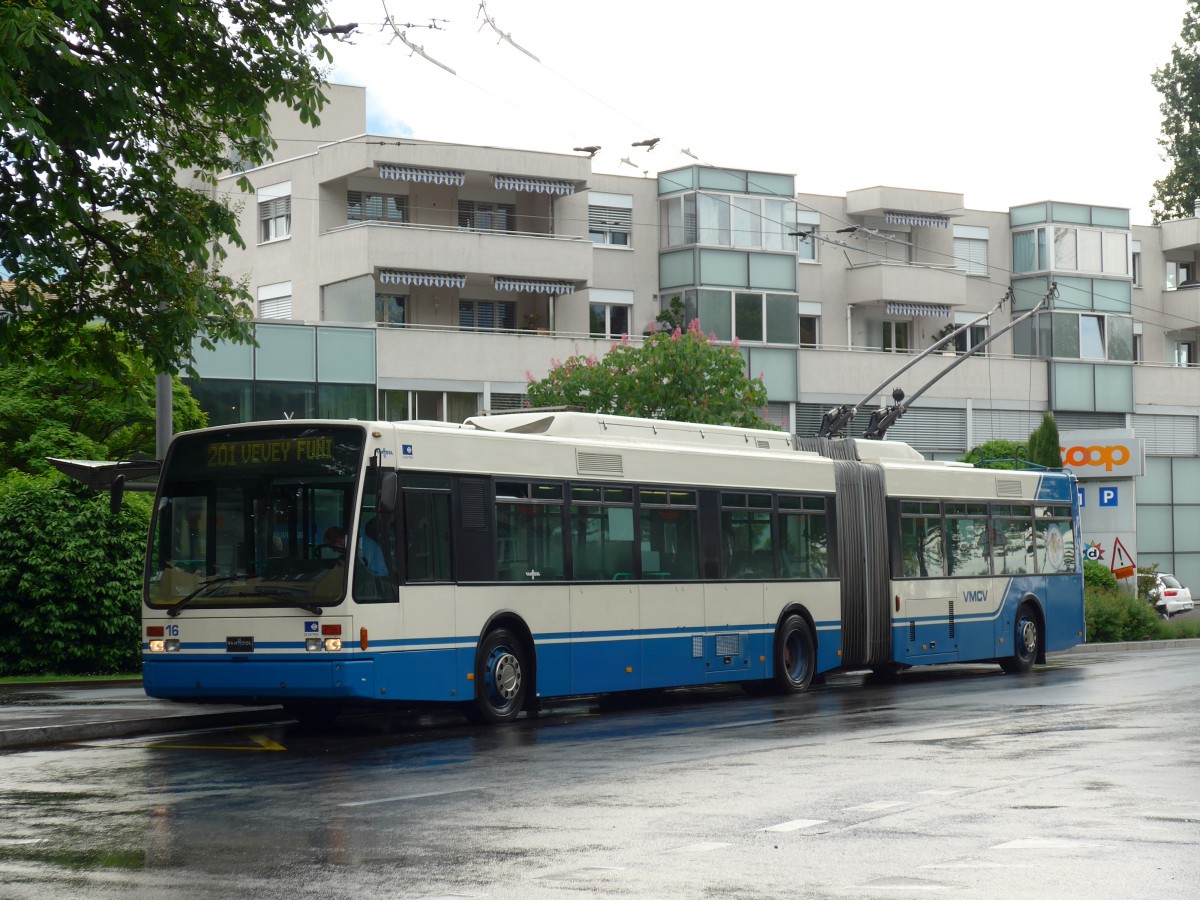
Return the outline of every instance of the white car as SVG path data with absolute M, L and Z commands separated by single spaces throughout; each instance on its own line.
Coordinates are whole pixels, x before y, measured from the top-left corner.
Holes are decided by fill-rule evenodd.
M 1165 619 L 1182 612 L 1187 612 L 1195 609 L 1190 589 L 1183 586 L 1173 574 L 1167 573 L 1157 573 L 1155 580 L 1148 592 L 1149 599 L 1154 605 L 1160 617 Z

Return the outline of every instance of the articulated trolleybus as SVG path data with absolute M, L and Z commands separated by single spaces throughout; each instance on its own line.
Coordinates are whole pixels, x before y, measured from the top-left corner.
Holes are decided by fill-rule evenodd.
M 830 670 L 892 670 L 927 664 L 990 660 L 1015 673 L 1083 640 L 1084 622 L 1075 482 L 1070 473 L 991 470 L 927 460 L 902 442 L 864 440 L 816 441 L 824 450 L 801 450 L 788 433 L 553 411 L 525 412 L 471 418 L 461 425 L 430 422 L 287 421 L 214 428 L 175 436 L 160 475 L 148 555 L 144 603 L 144 684 L 149 695 L 182 700 L 273 701 L 309 719 L 330 716 L 349 703 L 458 703 L 474 721 L 503 722 L 547 698 L 734 682 L 757 683 L 796 693 Z

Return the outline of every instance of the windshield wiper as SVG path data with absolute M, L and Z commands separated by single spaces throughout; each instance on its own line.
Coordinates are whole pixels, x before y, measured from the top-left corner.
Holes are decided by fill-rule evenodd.
M 321 615 L 324 609 L 314 603 L 305 603 L 301 601 L 291 599 L 283 595 L 269 592 L 259 591 L 250 593 L 238 594 L 237 597 L 256 597 L 270 599 L 282 604 L 305 610 L 315 615 Z
M 208 588 L 217 584 L 247 577 L 246 575 L 234 574 L 210 579 L 201 583 L 196 589 L 181 599 L 171 608 L 167 612 L 168 616 L 177 617 L 180 613 L 183 607 L 189 604 Z

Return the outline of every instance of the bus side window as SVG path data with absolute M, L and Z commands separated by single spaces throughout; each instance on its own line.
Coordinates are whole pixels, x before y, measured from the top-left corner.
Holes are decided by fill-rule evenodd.
M 451 577 L 450 516 L 450 495 L 443 493 L 404 491 L 404 513 L 405 581 L 410 582 L 450 581 Z

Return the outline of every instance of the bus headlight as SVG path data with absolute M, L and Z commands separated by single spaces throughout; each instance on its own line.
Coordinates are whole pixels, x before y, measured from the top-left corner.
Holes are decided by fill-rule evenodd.
M 318 652 L 322 650 L 322 642 L 321 638 L 315 637 L 308 637 L 305 642 L 306 651 L 311 652 Z
M 342 642 L 341 638 L 327 638 L 325 641 L 325 650 L 330 651 L 340 651 L 342 648 Z
M 159 653 L 164 652 L 165 646 L 165 641 L 160 639 L 150 640 L 148 644 L 149 652 L 154 653 Z
M 164 641 L 164 650 L 167 652 L 179 652 L 180 648 L 180 640 L 177 638 L 169 638 Z

